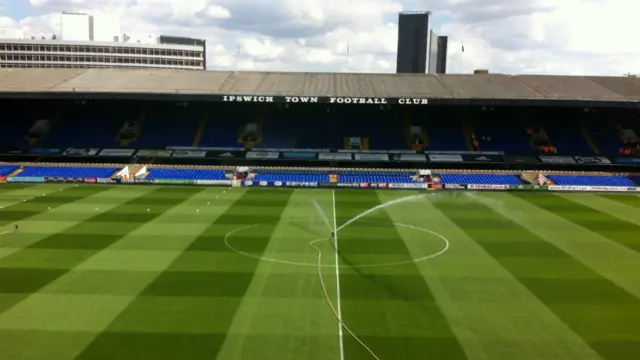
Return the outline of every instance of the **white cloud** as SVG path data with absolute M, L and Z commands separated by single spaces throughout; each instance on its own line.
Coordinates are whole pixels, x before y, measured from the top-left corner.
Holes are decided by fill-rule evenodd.
M 123 32 L 165 34 L 206 38 L 208 42 L 208 59 L 210 68 L 230 68 L 260 70 L 353 71 L 394 72 L 397 38 L 395 20 L 399 10 L 424 10 L 424 0 L 144 0 L 29 0 L 28 11 L 14 9 L 11 1 L 0 0 L 4 8 L 0 16 L 0 28 L 20 28 L 27 32 L 59 32 L 60 11 L 104 12 L 119 15 Z M 437 34 L 450 36 L 449 69 L 455 72 L 469 72 L 476 68 L 487 68 L 495 72 L 518 73 L 552 73 L 620 75 L 627 72 L 640 72 L 640 42 L 636 39 L 640 30 L 640 1 L 630 0 L 431 0 L 428 5 L 435 16 Z M 236 56 L 237 45 L 242 47 L 241 55 Z M 347 42 L 351 49 L 351 57 L 347 56 Z M 465 54 L 460 51 L 462 41 L 465 45 Z

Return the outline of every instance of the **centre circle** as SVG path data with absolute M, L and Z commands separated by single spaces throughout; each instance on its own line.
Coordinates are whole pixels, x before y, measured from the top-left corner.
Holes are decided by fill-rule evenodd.
M 286 220 L 275 222 L 258 223 L 250 225 L 239 227 L 225 234 L 224 241 L 226 246 L 231 250 L 242 255 L 260 260 L 277 263 L 299 266 L 318 266 L 316 262 L 303 262 L 257 255 L 246 249 L 242 249 L 233 241 L 234 235 L 237 239 L 239 233 L 246 232 L 252 229 L 277 226 L 281 224 L 290 224 L 299 228 L 301 227 L 295 224 L 307 224 L 311 221 L 317 221 L 317 219 L 298 219 L 294 220 Z M 442 248 L 438 251 L 431 254 L 410 260 L 352 265 L 339 265 L 339 267 L 359 267 L 357 268 L 371 267 L 394 266 L 406 264 L 422 262 L 440 255 L 447 251 L 449 247 L 449 242 L 447 238 L 437 232 L 416 226 L 393 222 L 385 222 L 365 220 L 359 220 L 359 222 L 366 222 L 379 224 L 384 223 L 406 229 L 422 232 L 430 235 L 443 244 Z M 300 239 L 301 245 L 306 246 L 311 250 L 310 243 L 315 240 L 322 237 L 310 235 L 309 238 Z M 320 265 L 324 267 L 335 267 L 335 265 Z M 312 230 L 302 228 L 306 232 L 312 233 Z

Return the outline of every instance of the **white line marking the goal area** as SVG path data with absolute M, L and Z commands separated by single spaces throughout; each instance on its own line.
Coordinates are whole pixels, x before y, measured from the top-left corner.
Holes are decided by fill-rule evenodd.
M 339 334 L 340 360 L 344 360 L 343 328 L 341 308 L 340 282 L 339 263 L 339 255 L 338 232 L 336 210 L 335 190 L 332 190 L 333 221 L 333 229 L 335 245 L 335 264 L 336 280 L 337 306 Z

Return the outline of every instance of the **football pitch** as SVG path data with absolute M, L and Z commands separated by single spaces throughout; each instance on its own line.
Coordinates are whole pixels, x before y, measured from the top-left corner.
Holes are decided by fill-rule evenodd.
M 246 360 L 298 359 L 359 360 L 363 359 L 493 360 L 640 360 L 640 196 L 623 194 L 456 192 L 224 188 L 192 187 L 3 184 L 0 193 L 0 360 Z

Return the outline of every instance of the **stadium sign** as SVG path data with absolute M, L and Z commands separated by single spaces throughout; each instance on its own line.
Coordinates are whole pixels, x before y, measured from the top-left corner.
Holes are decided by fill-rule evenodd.
M 447 189 L 467 189 L 467 185 L 465 184 L 454 184 L 446 183 L 445 185 L 444 183 L 444 188 Z
M 307 96 L 266 96 L 244 95 L 222 95 L 222 102 L 252 103 L 309 103 L 313 104 L 318 103 L 341 104 L 374 104 L 383 105 L 388 104 L 411 105 L 428 105 L 428 98 L 381 98 L 359 97 L 329 97 Z
M 602 164 L 611 164 L 611 162 L 608 158 L 600 156 L 574 156 L 574 158 L 578 164 L 591 164 L 595 165 Z
M 569 156 L 539 156 L 539 159 L 544 163 L 566 164 L 576 164 L 576 160 Z
M 592 191 L 613 192 L 624 192 L 629 191 L 630 188 L 622 186 L 564 186 L 552 185 L 548 186 L 548 190 L 553 191 Z
M 508 190 L 509 186 L 507 185 L 493 184 L 469 184 L 468 183 L 467 188 L 473 190 Z

